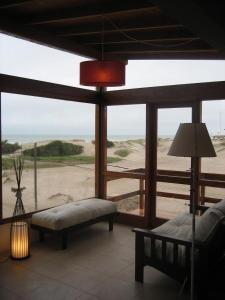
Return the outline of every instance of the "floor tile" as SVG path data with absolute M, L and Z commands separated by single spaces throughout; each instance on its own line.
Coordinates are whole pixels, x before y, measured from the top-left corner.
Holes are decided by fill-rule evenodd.
M 60 239 L 52 236 L 47 236 L 45 243 L 36 242 L 32 244 L 31 251 L 32 256 L 28 259 L 20 262 L 16 261 L 8 260 L 0 265 L 0 300 L 79 300 L 143 300 L 147 299 L 160 300 L 177 300 L 180 288 L 179 284 L 167 276 L 150 267 L 145 268 L 143 284 L 135 282 L 134 277 L 134 260 L 135 254 L 134 235 L 130 227 L 116 224 L 113 232 L 108 232 L 108 227 L 106 223 L 100 223 L 68 235 L 69 239 L 68 249 L 64 250 L 60 249 Z M 178 300 L 186 300 L 187 298 L 185 294 Z
M 46 280 L 42 285 L 30 292 L 24 295 L 24 300 L 53 300 L 74 300 L 78 299 L 78 298 L 81 293 L 80 291 L 70 286 L 64 284 L 57 281 L 51 280 Z
M 3 287 L 0 287 L 0 299 L 3 300 L 22 300 L 22 298 L 18 295 L 7 289 Z

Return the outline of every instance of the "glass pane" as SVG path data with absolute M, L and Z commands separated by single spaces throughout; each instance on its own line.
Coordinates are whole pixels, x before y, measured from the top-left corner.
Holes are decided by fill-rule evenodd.
M 145 151 L 145 105 L 127 105 L 123 106 L 118 106 L 108 107 L 108 132 L 107 155 L 107 170 L 114 172 L 109 174 L 110 179 L 107 183 L 107 197 L 117 202 L 119 210 L 120 211 L 132 214 L 144 215 L 144 185 Z
M 86 60 L 86 58 L 63 51 L 37 44 L 28 41 L 3 34 L 0 33 L 0 73 L 33 79 L 78 87 L 80 86 L 79 81 L 79 70 L 80 62 Z M 93 88 L 87 87 L 85 88 L 95 89 Z
M 202 101 L 202 120 L 206 124 L 214 146 L 216 153 L 217 157 L 206 158 L 202 158 L 201 169 L 202 173 L 201 178 L 203 179 L 207 177 L 207 180 L 211 181 L 212 186 L 201 187 L 201 200 L 202 204 L 210 205 L 220 199 L 224 199 L 225 187 L 225 100 L 221 100 L 217 101 Z M 221 184 L 224 189 L 216 186 L 216 181 L 220 181 Z
M 95 147 L 94 143 L 95 117 L 95 106 L 90 104 L 82 104 L 73 102 L 51 99 L 39 98 L 10 94 L 2 94 L 2 133 L 3 153 L 2 157 L 3 165 L 2 169 L 3 203 L 3 217 L 10 217 L 15 204 L 15 195 L 11 190 L 12 187 L 16 187 L 15 175 L 12 166 L 12 159 L 16 156 L 22 154 L 24 158 L 24 170 L 22 180 L 22 185 L 26 188 L 23 192 L 23 200 L 26 212 L 42 209 L 94 196 L 95 192 Z
M 158 141 L 157 164 L 158 175 L 166 175 L 173 179 L 174 183 L 164 182 L 157 182 L 157 209 L 156 216 L 168 219 L 172 218 L 181 212 L 187 211 L 189 201 L 188 199 L 190 187 L 187 185 L 179 184 L 174 177 L 185 176 L 185 172 L 189 175 L 191 164 L 191 158 L 176 157 L 170 156 L 167 154 L 180 123 L 191 122 L 192 117 L 191 108 L 171 108 L 167 109 L 158 109 Z
M 225 163 L 225 100 L 221 100 L 217 101 L 202 101 L 202 120 L 206 125 L 212 140 L 214 146 L 216 151 L 217 157 L 209 158 L 202 158 L 202 172 L 225 174 L 225 167 L 224 169 Z

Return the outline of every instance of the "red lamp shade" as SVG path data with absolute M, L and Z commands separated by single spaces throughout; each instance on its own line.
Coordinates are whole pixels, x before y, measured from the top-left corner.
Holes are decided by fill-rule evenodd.
M 81 85 L 101 87 L 118 86 L 125 85 L 125 63 L 117 61 L 85 61 L 80 63 L 80 83 Z

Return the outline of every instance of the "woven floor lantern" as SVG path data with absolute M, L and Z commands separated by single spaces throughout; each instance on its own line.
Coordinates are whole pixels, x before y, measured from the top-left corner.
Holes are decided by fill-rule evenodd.
M 21 182 L 23 166 L 23 161 L 20 157 L 13 159 L 13 164 L 16 176 L 17 188 L 12 188 L 12 190 L 16 195 L 16 202 L 13 214 L 10 233 L 11 258 L 14 259 L 19 260 L 27 258 L 30 256 L 29 237 L 29 225 L 27 220 L 22 217 L 25 213 L 24 206 L 22 200 L 22 191 L 26 188 L 20 186 Z

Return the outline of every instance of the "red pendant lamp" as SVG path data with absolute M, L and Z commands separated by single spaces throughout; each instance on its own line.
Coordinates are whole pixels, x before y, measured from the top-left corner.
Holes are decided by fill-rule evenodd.
M 80 67 L 80 83 L 81 85 L 101 87 L 105 87 L 120 86 L 125 85 L 125 64 L 124 62 L 116 61 L 106 61 L 102 60 L 104 61 L 87 61 L 81 62 Z
M 97 60 L 91 61 L 85 61 L 80 63 L 80 84 L 86 86 L 105 87 L 120 86 L 125 85 L 125 69 L 126 63 L 119 61 L 110 61 L 104 60 L 104 16 L 102 16 L 102 32 L 101 47 L 102 57 L 101 61 Z

